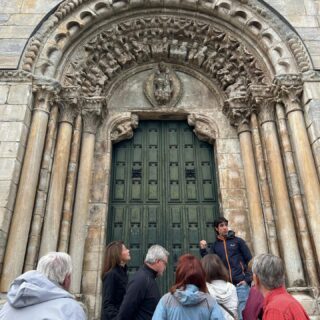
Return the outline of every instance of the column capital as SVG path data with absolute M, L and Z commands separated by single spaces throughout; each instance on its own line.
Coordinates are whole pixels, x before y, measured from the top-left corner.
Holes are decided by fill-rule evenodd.
M 245 95 L 241 94 L 237 96 L 233 94 L 233 97 L 226 100 L 223 108 L 223 112 L 228 118 L 230 122 L 233 126 L 237 127 L 238 134 L 245 131 L 250 131 L 249 126 L 249 118 L 253 110 L 249 102 L 249 98 L 247 94 Z
M 105 102 L 105 97 L 100 96 L 97 96 L 93 97 L 82 97 L 82 104 L 81 113 L 83 120 L 83 131 L 88 133 L 95 134 L 96 134 L 97 129 L 100 124 L 102 116 L 102 107 Z
M 274 82 L 277 92 L 279 100 L 283 103 L 286 109 L 287 114 L 293 111 L 299 110 L 300 111 L 302 110 L 301 103 L 301 97 L 303 89 L 303 80 L 301 74 L 286 74 L 280 75 L 275 77 Z
M 61 90 L 61 86 L 59 82 L 55 80 L 51 79 L 43 78 L 36 78 L 33 84 L 32 90 L 35 95 L 34 111 L 35 110 L 39 110 L 48 113 L 50 112 L 51 103 L 52 101 L 52 97 L 56 97 L 60 90 Z
M 59 121 L 62 122 L 67 122 L 73 125 L 74 119 L 76 115 L 80 112 L 81 106 L 81 99 L 79 99 L 80 87 L 78 86 L 66 86 L 62 88 L 60 96 L 56 99 L 59 104 L 60 117 Z
M 268 85 L 249 85 L 249 91 L 251 98 L 252 102 L 255 106 L 255 108 L 259 116 L 260 123 L 262 124 L 266 122 L 271 122 L 275 121 L 275 97 L 274 86 Z

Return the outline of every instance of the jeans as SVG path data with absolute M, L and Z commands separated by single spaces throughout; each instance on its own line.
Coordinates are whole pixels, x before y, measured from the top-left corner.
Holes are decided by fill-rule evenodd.
M 236 286 L 236 290 L 238 299 L 238 319 L 241 320 L 242 320 L 242 312 L 245 307 L 248 297 L 250 288 L 248 285 L 249 284 L 242 284 L 238 286 Z

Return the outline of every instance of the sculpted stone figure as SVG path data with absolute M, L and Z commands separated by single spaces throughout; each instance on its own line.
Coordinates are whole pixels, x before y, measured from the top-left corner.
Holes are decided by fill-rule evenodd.
M 173 92 L 173 81 L 171 76 L 169 70 L 163 62 L 159 62 L 158 69 L 155 73 L 154 79 L 153 82 L 154 92 L 154 96 L 159 105 L 163 105 L 169 102 L 172 96 Z

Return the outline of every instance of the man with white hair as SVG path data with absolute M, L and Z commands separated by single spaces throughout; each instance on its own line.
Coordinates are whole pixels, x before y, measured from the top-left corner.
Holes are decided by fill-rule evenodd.
M 128 284 L 126 293 L 120 308 L 117 320 L 151 320 L 156 307 L 161 297 L 159 289 L 155 279 L 163 274 L 166 268 L 168 261 L 169 252 L 166 249 L 159 245 L 152 245 L 148 251 L 144 263 L 134 275 Z
M 253 277 L 253 281 L 258 289 L 264 297 L 264 305 L 263 320 L 305 320 L 310 319 L 300 303 L 287 292 L 284 286 L 285 278 L 284 266 L 282 260 L 278 257 L 271 254 L 260 254 L 254 258 L 252 267 Z
M 85 320 L 86 316 L 81 306 L 67 290 L 69 289 L 72 269 L 71 258 L 68 254 L 61 252 L 51 252 L 41 258 L 38 263 L 37 270 L 28 271 L 14 280 L 10 287 L 7 297 L 7 302 L 0 311 L 0 319 L 3 320 L 46 320 L 50 319 L 55 320 Z

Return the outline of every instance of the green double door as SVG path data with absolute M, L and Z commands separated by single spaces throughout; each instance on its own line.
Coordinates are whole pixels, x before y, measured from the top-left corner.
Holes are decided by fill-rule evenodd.
M 180 255 L 190 253 L 199 256 L 199 240 L 206 239 L 210 243 L 214 238 L 213 221 L 218 215 L 218 204 L 213 150 L 212 146 L 204 142 L 199 141 L 187 123 L 183 121 L 141 121 L 131 140 L 127 140 L 114 145 L 113 152 L 108 229 L 108 242 L 122 239 L 130 249 L 131 259 L 129 266 L 129 274 L 134 273 L 143 262 L 147 249 L 154 244 L 159 244 L 165 247 L 170 253 L 167 269 L 163 277 L 158 280 L 162 293 L 165 293 L 174 282 L 175 265 Z

